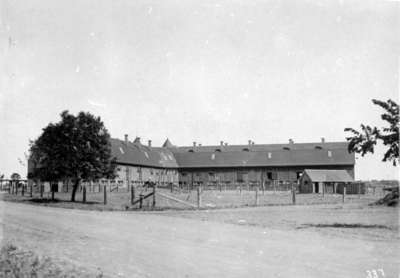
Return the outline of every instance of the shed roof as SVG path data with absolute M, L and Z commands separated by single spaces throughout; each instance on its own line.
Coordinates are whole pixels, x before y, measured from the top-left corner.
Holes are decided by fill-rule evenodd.
M 307 169 L 303 172 L 311 179 L 312 182 L 353 182 L 354 180 L 349 174 L 346 170 L 321 170 Z

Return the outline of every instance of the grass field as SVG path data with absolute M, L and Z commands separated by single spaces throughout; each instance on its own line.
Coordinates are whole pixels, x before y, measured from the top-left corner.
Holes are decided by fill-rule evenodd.
M 64 262 L 58 262 L 48 257 L 40 256 L 30 250 L 26 250 L 16 247 L 14 243 L 6 242 L 2 242 L 0 249 L 0 277 L 16 278 L 25 277 L 50 277 L 55 278 L 92 277 L 100 278 L 104 276 L 101 271 L 91 272 L 86 269 L 74 266 L 75 265 Z
M 37 192 L 31 197 L 28 196 L 14 195 L 6 193 L 1 194 L 3 200 L 29 203 L 40 205 L 67 208 L 75 208 L 87 210 L 133 210 L 138 209 L 139 205 L 137 204 L 133 206 L 130 203 L 131 194 L 125 189 L 120 189 L 119 191 L 107 192 L 107 204 L 104 205 L 104 192 L 87 192 L 86 197 L 86 203 L 82 202 L 83 197 L 82 192 L 77 192 L 75 203 L 70 202 L 71 193 L 55 193 L 55 200 L 51 202 L 51 194 L 45 193 L 41 199 Z M 256 192 L 244 190 L 240 193 L 235 190 L 222 191 L 212 190 L 208 190 L 201 193 L 201 209 L 227 208 L 248 207 L 256 206 Z M 291 192 L 285 191 L 279 191 L 275 192 L 267 191 L 263 192 L 259 191 L 257 195 L 257 206 L 267 206 L 292 205 L 292 196 Z M 309 194 L 296 194 L 296 205 L 302 205 L 325 204 L 342 204 L 342 195 L 336 194 Z M 176 209 L 193 209 L 193 207 L 168 199 L 156 194 L 156 206 L 152 209 L 152 197 L 144 200 L 142 209 L 146 210 L 153 209 L 157 210 Z M 168 189 L 157 189 L 158 192 L 197 206 L 197 191 L 184 191 L 171 193 Z M 346 195 L 345 199 L 345 203 L 355 203 L 368 204 L 373 202 L 382 197 L 382 195 Z M 146 191 L 139 189 L 135 193 L 137 201 L 139 194 L 145 195 L 152 192 L 152 188 Z

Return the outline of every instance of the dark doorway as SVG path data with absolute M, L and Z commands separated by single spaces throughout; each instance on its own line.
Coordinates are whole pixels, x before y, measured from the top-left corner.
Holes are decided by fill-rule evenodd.
M 315 184 L 314 182 L 315 188 L 315 193 L 319 193 L 319 184 L 317 181 Z

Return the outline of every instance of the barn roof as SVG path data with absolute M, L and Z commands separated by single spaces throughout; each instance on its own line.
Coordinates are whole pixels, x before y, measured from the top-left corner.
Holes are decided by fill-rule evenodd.
M 172 152 L 166 148 L 154 147 L 150 147 L 143 145 L 137 141 L 133 143 L 128 141 L 127 145 L 124 141 L 117 139 L 111 139 L 111 143 L 112 155 L 116 158 L 118 163 L 135 165 L 142 166 L 162 168 L 177 168 L 178 166 Z
M 243 167 L 272 166 L 292 166 L 296 165 L 301 166 L 324 165 L 347 165 L 354 164 L 354 159 L 353 155 L 349 154 L 346 149 L 341 149 L 329 150 L 330 154 L 329 155 L 327 150 L 301 149 L 296 149 L 292 150 L 282 150 L 260 151 L 239 151 L 207 152 L 188 152 L 184 153 L 180 152 L 174 153 L 178 165 L 183 168 L 210 167 Z
M 354 154 L 349 154 L 347 150 L 347 142 L 319 143 L 301 143 L 279 144 L 238 145 L 226 146 L 211 146 L 179 147 L 173 146 L 168 139 L 163 147 L 150 147 L 140 144 L 140 142 L 128 142 L 127 146 L 124 141 L 116 139 L 111 139 L 112 149 L 113 155 L 117 157 L 117 162 L 128 164 L 164 168 L 194 168 L 237 167 L 288 166 L 342 165 L 354 165 Z
M 353 182 L 354 180 L 349 174 L 346 170 L 319 170 L 307 169 L 303 172 L 311 179 L 312 182 Z

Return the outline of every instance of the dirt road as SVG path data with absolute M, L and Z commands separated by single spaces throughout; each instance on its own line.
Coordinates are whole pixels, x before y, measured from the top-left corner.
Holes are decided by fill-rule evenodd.
M 0 237 L 6 240 L 15 242 L 20 246 L 62 261 L 66 261 L 93 270 L 99 268 L 107 275 L 118 277 L 363 277 L 367 277 L 367 270 L 383 269 L 386 277 L 398 277 L 398 241 L 369 241 L 358 239 L 331 237 L 311 231 L 293 231 L 243 226 L 136 212 L 106 212 L 84 211 L 42 207 L 0 201 L 1 231 Z

